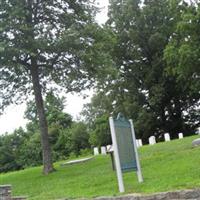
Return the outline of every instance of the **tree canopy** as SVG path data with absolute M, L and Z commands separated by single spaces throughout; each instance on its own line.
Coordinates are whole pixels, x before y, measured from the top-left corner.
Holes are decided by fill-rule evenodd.
M 135 124 L 137 137 L 141 138 L 147 142 L 149 136 L 154 135 L 161 141 L 164 133 L 169 132 L 173 138 L 177 137 L 177 133 L 182 132 L 186 135 L 194 133 L 195 129 L 199 126 L 199 113 L 198 109 L 199 101 L 199 77 L 198 66 L 199 50 L 198 17 L 199 5 L 195 4 L 190 4 L 180 0 L 168 0 L 134 1 L 128 0 L 124 1 L 118 0 L 110 1 L 108 16 L 109 18 L 104 30 L 110 30 L 113 39 L 110 48 L 109 52 L 113 65 L 110 76 L 105 75 L 103 80 L 99 81 L 96 98 L 102 100 L 100 104 L 91 103 L 87 110 L 91 114 L 96 110 L 116 116 L 118 112 L 124 113 L 127 118 L 132 118 Z M 186 75 L 185 67 L 189 70 L 190 76 Z M 187 41 L 187 47 L 185 44 L 185 37 Z M 170 72 L 175 70 L 175 74 Z M 184 73 L 186 78 L 179 78 L 184 76 Z

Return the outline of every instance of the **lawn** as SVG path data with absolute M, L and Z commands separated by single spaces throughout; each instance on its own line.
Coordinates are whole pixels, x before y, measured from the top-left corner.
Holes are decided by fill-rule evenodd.
M 41 171 L 41 167 L 30 168 L 25 170 L 3 174 L 0 174 L 0 184 L 12 184 L 13 190 L 13 195 L 27 195 L 30 200 L 50 200 L 62 198 L 80 198 L 82 197 L 91 198 L 99 196 L 109 196 L 119 195 L 116 176 L 112 169 L 110 158 L 109 156 L 97 156 L 87 162 L 74 165 L 62 166 L 59 165 L 63 162 L 55 163 L 56 172 L 46 176 L 42 175 Z M 145 146 L 139 149 L 144 182 L 140 184 L 137 181 L 136 174 L 133 172 L 125 173 L 124 178 L 126 193 L 149 193 L 166 191 L 170 190 L 185 189 L 200 187 L 200 148 L 191 148 L 191 141 L 200 136 L 193 136 L 178 140 L 174 140 L 169 142 L 161 143 L 151 146 Z

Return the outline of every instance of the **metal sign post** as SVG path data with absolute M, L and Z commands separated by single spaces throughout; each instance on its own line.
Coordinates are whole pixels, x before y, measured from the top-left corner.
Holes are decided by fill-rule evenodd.
M 115 131 L 114 121 L 112 117 L 110 117 L 109 120 L 110 127 L 111 131 L 111 135 L 113 144 L 114 154 L 115 163 L 117 175 L 119 190 L 119 192 L 123 193 L 124 192 L 125 192 L 123 180 L 121 167 L 119 155 L 117 144 L 116 136 Z
M 137 150 L 135 134 L 134 128 L 132 120 L 127 120 L 120 114 L 119 113 L 117 119 L 114 119 L 110 116 L 109 121 L 112 139 L 114 152 L 114 156 L 115 162 L 118 181 L 119 189 L 120 193 L 125 191 L 123 182 L 123 178 L 122 174 L 123 172 L 132 171 L 132 170 L 137 171 L 138 181 L 143 183 L 143 179 L 142 175 L 141 170 L 138 153 Z
M 137 167 L 137 172 L 138 180 L 139 182 L 143 182 L 143 178 L 142 174 L 141 169 L 139 158 L 139 157 L 136 144 L 136 140 L 134 128 L 132 119 L 131 121 L 130 119 L 129 121 L 131 125 L 131 129 L 133 141 L 134 145 L 135 155 Z

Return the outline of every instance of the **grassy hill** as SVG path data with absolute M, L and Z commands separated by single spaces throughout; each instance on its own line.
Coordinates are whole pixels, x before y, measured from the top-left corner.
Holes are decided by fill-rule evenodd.
M 47 176 L 43 176 L 41 173 L 41 167 L 30 168 L 25 170 L 3 174 L 0 174 L 0 184 L 12 184 L 14 195 L 27 195 L 30 200 L 50 200 L 62 198 L 78 198 L 85 197 L 89 198 L 108 195 L 119 195 L 116 176 L 112 170 L 110 156 L 98 156 L 87 162 L 74 165 L 60 166 L 61 162 L 55 164 L 56 169 L 57 171 Z M 139 151 L 144 179 L 144 183 L 140 184 L 137 182 L 136 173 L 133 172 L 125 173 L 124 178 L 126 193 L 151 193 L 171 190 L 200 187 L 200 148 L 191 148 L 191 142 L 199 136 L 193 136 L 179 140 L 175 140 L 170 142 L 160 143 L 153 146 L 145 146 L 139 149 Z

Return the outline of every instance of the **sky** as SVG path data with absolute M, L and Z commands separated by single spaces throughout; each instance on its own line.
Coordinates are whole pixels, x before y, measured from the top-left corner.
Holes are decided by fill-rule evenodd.
M 0 134 L 2 134 L 6 132 L 11 132 L 15 129 L 21 126 L 25 128 L 25 125 L 28 121 L 24 119 L 24 112 L 26 108 L 26 103 L 17 106 L 15 105 L 10 105 L 4 112 L 4 114 L 0 116 Z M 70 94 L 66 95 L 66 105 L 64 111 L 72 115 L 75 120 L 79 118 L 79 114 L 82 110 L 83 106 L 85 103 L 89 103 L 92 96 L 93 91 L 87 91 L 89 90 L 82 92 L 88 95 L 88 97 L 84 99 L 80 94 Z M 99 23 L 102 24 L 107 20 L 107 12 L 108 0 L 98 0 L 99 5 L 98 5 L 101 9 L 101 11 L 97 16 L 96 18 Z

